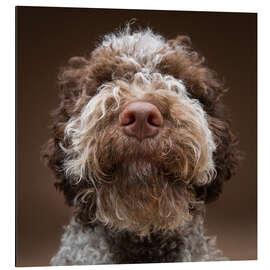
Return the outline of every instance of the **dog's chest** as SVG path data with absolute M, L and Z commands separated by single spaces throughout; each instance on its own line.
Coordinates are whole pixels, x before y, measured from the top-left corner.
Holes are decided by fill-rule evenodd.
M 184 248 L 184 243 L 179 234 L 161 235 L 163 234 L 152 234 L 147 237 L 139 237 L 135 234 L 124 232 L 126 233 L 112 233 L 110 232 L 106 234 L 106 239 L 109 244 L 109 246 L 112 256 L 113 261 L 116 263 L 160 263 L 180 261 L 182 256 L 182 251 Z
M 104 229 L 103 227 L 97 226 L 93 229 L 84 227 L 73 219 L 70 224 L 66 227 L 65 232 L 61 239 L 61 244 L 58 253 L 51 259 L 51 264 L 56 266 L 65 265 L 89 265 L 93 264 L 138 263 L 157 263 L 189 261 L 200 261 L 223 260 L 225 259 L 215 245 L 215 238 L 204 236 L 202 218 L 197 218 L 192 226 L 188 228 L 183 233 L 159 234 L 154 234 L 149 237 L 141 238 L 133 234 L 127 233 L 115 233 Z

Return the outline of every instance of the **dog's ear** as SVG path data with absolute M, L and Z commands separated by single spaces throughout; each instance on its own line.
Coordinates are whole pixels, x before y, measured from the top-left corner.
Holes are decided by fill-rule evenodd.
M 208 116 L 208 121 L 209 127 L 212 132 L 216 146 L 216 150 L 213 155 L 215 166 L 216 172 L 216 176 L 211 183 L 205 186 L 195 187 L 198 199 L 204 200 L 207 203 L 216 200 L 222 192 L 223 184 L 226 181 L 232 178 L 234 175 L 241 159 L 241 154 L 238 148 L 238 140 L 234 135 L 231 130 L 230 123 L 226 120 L 220 118 Z
M 214 161 L 217 174 L 215 179 L 207 186 L 199 187 L 195 187 L 198 198 L 208 202 L 217 199 L 222 190 L 223 183 L 234 175 L 236 169 L 241 158 L 237 146 L 237 139 L 233 134 L 222 101 L 223 95 L 228 91 L 217 77 L 216 73 L 206 66 L 206 59 L 198 53 L 194 48 L 189 37 L 185 36 L 178 36 L 176 39 L 167 41 L 171 51 L 162 60 L 159 65 L 159 69 L 164 73 L 169 74 L 177 78 L 182 80 L 191 97 L 199 100 L 207 114 L 209 127 L 212 132 L 217 147 L 214 156 Z
M 96 92 L 96 82 L 88 78 L 88 67 L 89 63 L 87 59 L 82 57 L 73 57 L 68 62 L 67 66 L 60 71 L 58 80 L 60 91 L 60 103 L 57 109 L 52 114 L 51 133 L 51 137 L 43 147 L 41 155 L 46 166 L 52 169 L 57 180 L 55 184 L 56 188 L 64 193 L 66 201 L 69 205 L 73 205 L 73 201 L 76 195 L 86 186 L 86 182 L 82 181 L 77 185 L 72 185 L 72 180 L 66 174 L 64 168 L 64 163 L 66 156 L 63 147 L 68 147 L 68 139 L 65 138 L 65 128 L 70 118 L 79 114 L 82 108 Z

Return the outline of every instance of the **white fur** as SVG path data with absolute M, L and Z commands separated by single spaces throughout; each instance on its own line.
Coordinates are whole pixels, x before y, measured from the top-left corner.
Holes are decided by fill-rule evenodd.
M 163 37 L 157 34 L 154 34 L 149 28 L 143 31 L 139 31 L 131 33 L 128 25 L 124 30 L 117 33 L 110 34 L 105 36 L 103 41 L 99 47 L 99 48 L 103 47 L 112 50 L 117 54 L 117 58 L 126 63 L 131 63 L 138 67 L 145 73 L 149 73 L 154 72 L 156 67 L 160 62 L 164 56 L 169 54 L 173 52 L 173 51 L 168 45 Z M 179 46 L 178 49 L 184 49 Z

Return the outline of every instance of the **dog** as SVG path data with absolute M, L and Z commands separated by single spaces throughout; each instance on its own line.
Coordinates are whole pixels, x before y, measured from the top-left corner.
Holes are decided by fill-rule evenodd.
M 227 91 L 214 72 L 206 66 L 205 59 L 193 47 L 189 37 L 181 35 L 173 39 L 168 40 L 149 29 L 133 31 L 128 26 L 122 30 L 104 36 L 103 41 L 86 57 L 72 57 L 59 73 L 60 99 L 60 106 L 52 113 L 51 137 L 43 149 L 43 157 L 47 166 L 51 168 L 57 180 L 55 187 L 63 192 L 67 203 L 74 209 L 74 214 L 62 237 L 59 251 L 51 260 L 51 265 L 70 265 L 171 262 L 224 260 L 222 253 L 216 246 L 214 237 L 206 236 L 204 232 L 204 216 L 206 204 L 217 199 L 222 191 L 223 183 L 234 175 L 240 159 L 237 147 L 237 139 L 231 131 L 231 127 L 222 102 L 222 97 Z

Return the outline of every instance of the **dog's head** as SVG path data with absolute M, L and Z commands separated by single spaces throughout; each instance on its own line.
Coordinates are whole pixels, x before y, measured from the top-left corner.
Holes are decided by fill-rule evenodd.
M 67 202 L 75 207 L 77 216 L 82 222 L 101 223 L 117 230 L 125 230 L 145 235 L 151 232 L 172 230 L 184 225 L 192 220 L 192 214 L 201 204 L 216 199 L 221 191 L 223 182 L 231 177 L 235 170 L 239 159 L 234 136 L 231 132 L 229 122 L 225 117 L 221 98 L 225 91 L 224 87 L 217 79 L 214 73 L 204 65 L 204 58 L 192 49 L 189 38 L 181 35 L 174 40 L 167 41 L 159 35 L 154 34 L 149 30 L 130 33 L 128 28 L 122 32 L 105 36 L 103 42 L 87 57 L 75 57 L 70 59 L 66 68 L 60 73 L 61 101 L 59 108 L 53 113 L 52 137 L 46 145 L 43 154 L 48 165 L 54 172 L 58 180 L 56 186 L 64 192 Z

